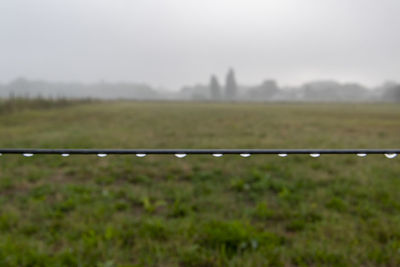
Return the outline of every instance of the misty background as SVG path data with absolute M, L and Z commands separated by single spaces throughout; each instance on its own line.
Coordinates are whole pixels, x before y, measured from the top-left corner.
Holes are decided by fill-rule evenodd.
M 118 99 L 162 99 L 234 101 L 238 100 L 255 101 L 400 101 L 399 85 L 400 39 L 398 32 L 400 2 L 395 0 L 329 0 L 325 1 L 305 0 L 260 1 L 256 0 L 166 0 L 162 1 L 148 0 L 129 1 L 125 0 L 72 0 L 68 1 L 54 0 L 2 0 L 0 6 L 0 97 L 52 97 Z

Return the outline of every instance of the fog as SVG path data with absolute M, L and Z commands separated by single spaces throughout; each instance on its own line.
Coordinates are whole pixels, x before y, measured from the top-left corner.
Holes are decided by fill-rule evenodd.
M 98 85 L 104 81 L 112 87 L 123 84 L 137 84 L 149 87 L 163 97 L 193 90 L 198 85 L 208 85 L 211 74 L 218 76 L 222 85 L 229 67 L 235 68 L 237 83 L 244 89 L 262 84 L 264 80 L 274 79 L 281 88 L 299 88 L 312 81 L 334 81 L 340 84 L 358 83 L 369 89 L 381 88 L 386 81 L 399 81 L 400 49 L 400 37 L 398 33 L 400 2 L 396 0 L 325 0 L 284 0 L 280 1 L 234 0 L 134 0 L 64 0 L 1 0 L 0 5 L 0 83 L 5 87 L 19 77 L 24 77 L 30 81 L 46 80 L 51 84 L 75 84 Z M 88 95 L 102 97 L 110 96 L 92 86 Z M 52 95 L 69 95 L 68 90 L 60 92 L 56 91 Z M 114 97 L 125 97 L 124 92 Z M 8 88 L 3 94 L 9 94 Z

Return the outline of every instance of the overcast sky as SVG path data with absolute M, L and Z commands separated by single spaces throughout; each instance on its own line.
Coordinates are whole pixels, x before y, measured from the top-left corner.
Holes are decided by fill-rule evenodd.
M 95 82 L 100 80 L 117 81 L 148 82 L 153 85 L 177 89 L 186 84 L 208 81 L 210 74 L 215 73 L 223 80 L 228 67 L 234 67 L 240 84 L 256 84 L 267 78 L 275 78 L 283 85 L 296 85 L 306 81 L 318 79 L 336 79 L 340 81 L 356 81 L 372 86 L 387 80 L 400 80 L 400 0 L 394 0 L 169 0 L 0 0 L 0 81 L 7 82 L 19 76 L 35 79 L 39 78 L 54 81 L 74 81 Z

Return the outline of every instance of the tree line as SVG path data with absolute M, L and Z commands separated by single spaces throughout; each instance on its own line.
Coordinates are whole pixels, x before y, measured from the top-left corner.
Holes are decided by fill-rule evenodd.
M 274 79 L 267 79 L 256 85 L 244 85 L 237 82 L 235 71 L 231 68 L 227 71 L 223 84 L 219 82 L 217 75 L 211 73 L 208 83 L 185 86 L 179 91 L 171 91 L 155 88 L 147 84 L 130 83 L 124 82 L 112 83 L 103 81 L 91 84 L 54 82 L 30 80 L 21 77 L 6 84 L 0 84 L 0 98 L 53 98 L 57 99 L 64 98 L 126 99 L 147 100 L 185 100 L 208 101 L 251 101 L 272 102 L 276 101 L 283 102 L 299 101 L 320 102 L 348 102 L 383 101 L 400 102 L 400 84 L 395 82 L 387 82 L 374 88 L 369 88 L 357 83 L 341 83 L 333 80 L 313 81 L 297 86 L 291 86 L 281 87 Z
M 276 81 L 272 79 L 265 80 L 259 84 L 251 86 L 239 85 L 236 80 L 234 69 L 229 69 L 226 75 L 224 85 L 220 84 L 216 75 L 212 73 L 208 85 L 199 84 L 192 86 L 187 86 L 183 87 L 180 93 L 185 99 L 218 101 L 259 101 L 268 102 L 279 101 L 340 102 L 346 102 L 385 101 L 400 102 L 400 84 L 393 82 L 387 82 L 374 88 L 369 88 L 357 83 L 342 83 L 332 80 L 312 81 L 296 87 L 280 87 Z

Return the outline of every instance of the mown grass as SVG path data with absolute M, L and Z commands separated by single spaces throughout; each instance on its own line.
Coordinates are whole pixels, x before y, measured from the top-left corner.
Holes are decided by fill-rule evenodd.
M 353 155 L 326 155 L 316 159 L 306 156 L 253 156 L 247 159 L 232 155 L 219 158 L 208 156 L 189 156 L 181 160 L 170 156 L 149 156 L 141 159 L 131 156 L 110 156 L 103 158 L 92 156 L 73 156 L 69 157 L 38 155 L 28 159 L 18 155 L 2 155 L 0 161 L 0 266 L 304 266 L 374 266 L 378 265 L 395 266 L 400 265 L 400 159 L 386 159 L 382 154 L 360 158 Z M 400 120 L 400 106 L 377 104 L 239 104 L 104 102 L 66 106 L 44 110 L 34 108 L 0 115 L 0 147 L 83 148 L 362 148 L 399 148 Z

